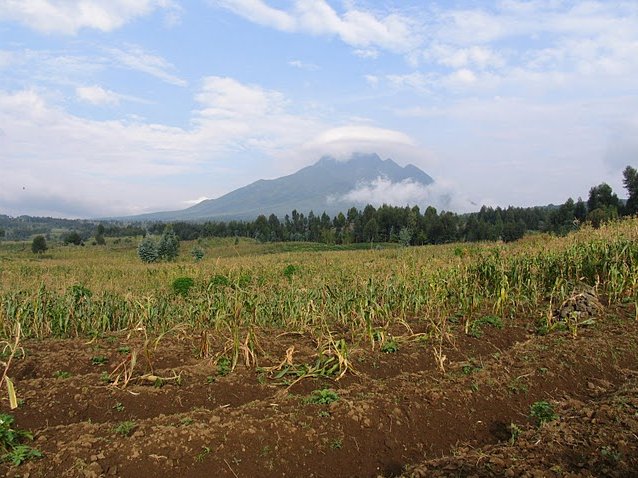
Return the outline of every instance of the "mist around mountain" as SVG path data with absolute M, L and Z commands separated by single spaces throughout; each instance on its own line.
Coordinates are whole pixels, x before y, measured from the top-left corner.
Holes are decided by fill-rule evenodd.
M 127 217 L 130 221 L 193 221 L 238 219 L 243 220 L 253 219 L 262 214 L 268 216 L 272 214 L 282 217 L 294 210 L 305 213 L 312 211 L 334 215 L 351 207 L 361 207 L 367 204 L 386 203 L 400 206 L 422 204 L 433 194 L 430 188 L 435 184 L 433 178 L 412 164 L 402 167 L 391 159 L 382 160 L 377 154 L 353 154 L 346 162 L 326 156 L 314 164 L 287 176 L 269 180 L 260 180 L 215 199 L 209 199 L 183 210 L 153 213 Z

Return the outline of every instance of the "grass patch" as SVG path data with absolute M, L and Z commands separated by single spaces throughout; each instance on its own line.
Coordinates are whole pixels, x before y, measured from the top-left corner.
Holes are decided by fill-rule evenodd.
M 330 404 L 339 400 L 339 395 L 334 390 L 325 388 L 312 391 L 310 396 L 305 399 L 305 402 L 311 404 Z

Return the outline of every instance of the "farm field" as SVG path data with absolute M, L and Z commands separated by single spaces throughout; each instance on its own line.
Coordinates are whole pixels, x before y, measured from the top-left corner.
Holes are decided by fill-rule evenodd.
M 186 243 L 176 263 L 143 264 L 136 256 L 136 242 L 80 247 L 58 246 L 37 257 L 21 244 L 0 243 L 0 323 L 5 344 L 2 360 L 16 391 L 18 406 L 11 410 L 5 384 L 0 392 L 0 412 L 14 417 L 12 428 L 33 433 L 10 445 L 5 423 L 1 472 L 12 477 L 185 476 L 255 477 L 528 476 L 638 476 L 638 220 L 631 219 L 594 229 L 585 228 L 564 238 L 535 234 L 510 245 L 491 243 L 362 250 L 314 250 L 313 245 L 278 246 L 222 240 L 199 243 L 206 256 L 194 263 Z M 26 460 L 29 449 L 43 455 Z

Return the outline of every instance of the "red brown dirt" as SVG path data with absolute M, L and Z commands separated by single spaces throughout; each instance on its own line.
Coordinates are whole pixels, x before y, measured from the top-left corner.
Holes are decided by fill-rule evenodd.
M 638 329 L 632 305 L 611 310 L 592 326 L 580 329 L 576 337 L 565 331 L 539 337 L 528 320 L 508 319 L 503 330 L 486 326 L 480 339 L 465 335 L 461 324 L 450 323 L 449 340 L 443 341 L 444 371 L 439 370 L 433 351 L 439 342 L 397 336 L 399 349 L 395 354 L 351 346 L 350 355 L 353 370 L 339 381 L 307 378 L 287 389 L 254 368 L 241 365 L 223 377 L 210 358 L 200 358 L 197 337 L 190 339 L 185 334 L 163 337 L 152 361 L 154 375 L 169 377 L 179 373 L 181 381 L 167 381 L 160 387 L 134 379 L 124 390 L 104 381 L 102 372 L 111 372 L 133 350 L 141 348 L 141 339 L 130 339 L 122 333 L 92 341 L 76 339 L 23 342 L 26 356 L 15 362 L 11 371 L 22 403 L 14 412 L 17 427 L 34 432 L 33 446 L 43 452 L 45 457 L 16 467 L 0 466 L 0 472 L 10 477 L 127 477 L 170 476 L 267 477 L 488 476 L 638 476 Z M 260 337 L 260 366 L 279 364 L 289 346 L 295 345 L 294 364 L 314 363 L 316 344 L 307 335 L 263 333 Z M 530 405 L 541 400 L 550 401 L 559 418 L 539 427 L 530 416 Z M 306 401 L 313 389 L 332 388 L 340 399 L 326 406 Z M 134 422 L 130 433 L 117 433 L 116 427 L 126 421 Z M 0 403 L 2 413 L 10 413 L 5 396 Z M 106 356 L 106 364 L 92 364 L 97 356 Z M 211 350 L 222 351 L 224 343 L 212 343 Z M 149 365 L 141 360 L 138 377 Z M 424 330 L 416 319 L 412 330 Z M 60 377 L 59 370 L 70 373 L 69 378 Z

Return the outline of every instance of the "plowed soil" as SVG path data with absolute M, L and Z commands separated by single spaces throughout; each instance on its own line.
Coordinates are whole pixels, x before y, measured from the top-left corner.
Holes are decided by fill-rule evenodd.
M 10 477 L 99 477 L 103 476 L 256 477 L 526 476 L 534 477 L 565 476 L 638 476 L 638 328 L 633 305 L 607 309 L 591 326 L 540 336 L 530 318 L 506 319 L 504 329 L 485 326 L 480 337 L 465 335 L 461 321 L 451 321 L 448 337 L 441 344 L 396 330 L 398 350 L 388 354 L 364 345 L 350 347 L 351 368 L 341 380 L 304 378 L 290 387 L 259 369 L 240 364 L 227 375 L 213 360 L 226 343 L 211 343 L 211 357 L 202 357 L 200 340 L 185 333 L 164 336 L 150 358 L 140 355 L 134 378 L 124 387 L 109 383 L 107 376 L 135 350 L 144 350 L 141 338 L 121 334 L 95 339 L 24 341 L 25 356 L 14 362 L 10 373 L 16 384 L 20 406 L 11 412 L 5 396 L 0 403 L 2 412 L 14 414 L 18 428 L 34 432 L 33 446 L 45 454 L 43 458 L 14 467 L 0 465 L 0 473 Z M 259 368 L 280 364 L 292 345 L 294 364 L 315 363 L 316 346 L 309 335 L 261 331 L 259 335 Z M 531 404 L 548 400 L 558 418 L 541 425 L 529 414 Z M 312 390 L 332 388 L 340 399 L 329 404 L 308 403 Z M 140 375 L 151 372 L 165 381 L 141 380 Z M 415 319 L 411 330 L 418 331 L 421 323 Z

